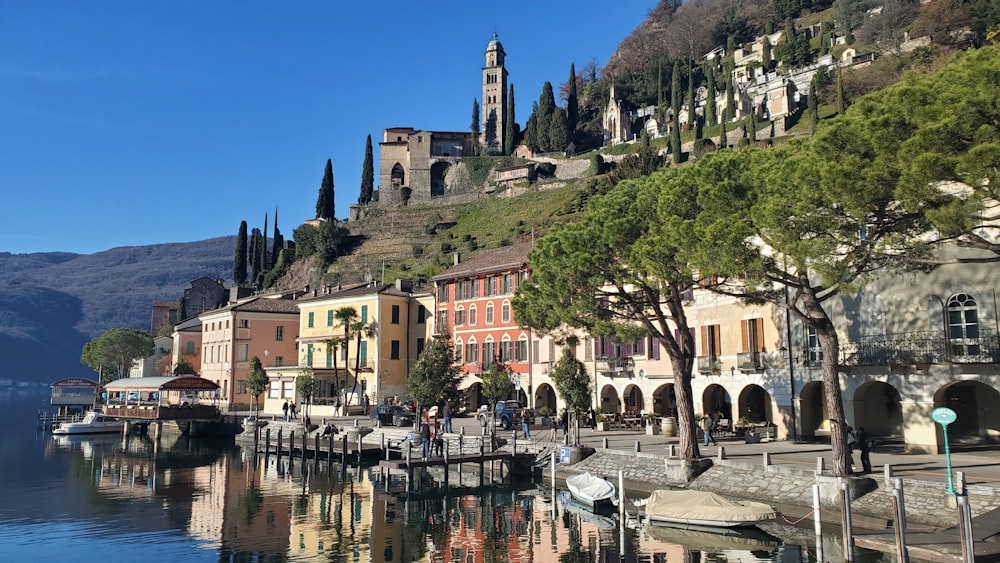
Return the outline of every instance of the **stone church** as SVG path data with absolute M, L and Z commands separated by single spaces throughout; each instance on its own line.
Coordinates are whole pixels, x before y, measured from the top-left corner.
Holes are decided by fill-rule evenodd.
M 452 195 L 445 180 L 448 171 L 460 161 L 461 157 L 474 155 L 475 145 L 471 132 L 430 131 L 408 127 L 396 127 L 383 129 L 383 137 L 379 145 L 379 206 L 392 206 L 406 204 L 427 204 L 437 198 Z M 480 145 L 499 147 L 502 143 L 507 109 L 508 73 L 505 67 L 505 52 L 495 33 L 485 52 L 485 65 L 482 69 L 481 134 Z

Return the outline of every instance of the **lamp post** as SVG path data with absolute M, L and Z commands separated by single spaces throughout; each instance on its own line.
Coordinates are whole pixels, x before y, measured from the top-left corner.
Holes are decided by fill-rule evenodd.
M 957 417 L 956 413 L 951 408 L 941 407 L 933 410 L 930 417 L 936 422 L 941 425 L 942 429 L 947 475 L 947 494 L 955 494 L 951 465 L 951 461 L 947 426 L 955 421 Z

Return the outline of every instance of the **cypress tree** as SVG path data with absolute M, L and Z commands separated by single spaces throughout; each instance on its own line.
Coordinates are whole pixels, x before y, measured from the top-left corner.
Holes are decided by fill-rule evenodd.
M 568 143 L 568 129 L 566 112 L 557 107 L 551 117 L 549 129 L 549 146 L 551 151 L 561 151 L 565 149 Z
M 838 65 L 837 76 L 837 83 L 836 83 L 838 98 L 838 115 L 843 114 L 847 107 L 846 98 L 843 82 L 841 69 Z
M 374 190 L 374 179 L 373 150 L 371 136 L 369 133 L 366 140 L 365 154 L 363 164 L 362 177 L 360 189 L 359 204 L 366 205 L 372 201 Z M 274 227 L 277 231 L 277 222 Z
M 808 113 L 811 126 L 811 134 L 814 134 L 818 123 L 818 103 L 816 85 L 816 80 L 814 79 L 810 84 L 807 102 L 807 113 Z
M 316 205 L 316 218 L 333 220 L 335 217 L 335 201 L 334 180 L 332 168 L 332 160 L 328 159 L 325 169 Z
M 772 56 L 771 49 L 771 44 L 769 39 L 766 35 L 763 39 L 762 60 L 763 66 L 765 70 L 771 70 L 771 60 Z
M 579 114 L 578 100 L 575 65 L 571 63 L 567 100 L 567 128 L 571 137 L 577 126 Z
M 540 94 L 536 119 L 537 136 L 540 147 L 543 151 L 559 150 L 555 147 L 552 147 L 551 143 L 552 137 L 550 133 L 551 123 L 556 109 L 555 100 L 551 83 L 547 81 L 543 84 L 541 96 Z
M 751 142 L 757 142 L 757 132 L 755 115 L 751 114 L 749 120 L 748 126 L 749 130 L 749 137 Z
M 710 126 L 716 124 L 718 121 L 716 113 L 716 91 L 713 65 L 710 62 L 706 70 L 706 75 L 707 89 L 705 115 L 706 124 Z
M 537 124 L 538 106 L 537 102 L 533 102 L 532 112 L 526 123 L 524 134 L 524 143 L 533 151 L 541 149 L 538 139 L 538 131 Z
M 735 103 L 733 87 L 733 83 L 731 77 L 731 73 L 727 73 L 726 84 L 726 108 L 723 117 L 723 121 L 731 120 L 735 118 Z
M 694 70 L 690 60 L 689 59 L 688 72 L 688 85 L 687 102 L 688 106 L 687 121 L 689 128 L 694 128 L 696 119 L 695 104 Z
M 284 240 L 278 228 L 278 211 L 276 206 L 274 225 L 274 230 L 271 256 L 272 264 L 275 263 L 279 254 L 282 250 L 284 246 Z
M 505 121 L 504 144 L 506 154 L 513 154 L 516 143 L 517 130 L 515 120 L 514 87 L 511 82 L 508 89 L 507 108 L 507 112 Z
M 671 133 L 670 140 L 672 157 L 675 164 L 681 162 L 681 146 L 679 120 L 680 102 L 681 97 L 680 90 L 680 74 L 679 63 L 675 61 L 673 69 L 671 87 Z
M 176 319 L 178 323 L 183 320 L 187 319 L 186 303 L 186 299 L 182 296 L 177 303 L 177 308 Z
M 662 60 L 658 67 L 657 90 L 657 109 L 662 112 L 664 105 L 663 92 L 664 86 L 663 79 L 663 75 Z
M 266 272 L 270 267 L 268 258 L 267 243 L 268 239 L 267 235 L 268 227 L 268 217 L 265 213 L 264 229 L 263 229 L 261 249 L 261 255 L 260 264 L 262 272 Z
M 480 138 L 481 134 L 480 125 L 480 110 L 478 100 L 474 98 L 472 109 L 472 116 L 470 130 L 472 135 L 473 149 L 474 154 L 479 154 Z
M 253 228 L 251 232 L 249 251 L 250 270 L 253 272 L 251 277 L 255 277 L 260 268 L 260 258 L 261 236 L 261 232 L 259 228 Z
M 727 135 L 726 120 L 724 119 L 721 124 L 721 129 L 719 147 L 721 149 L 727 148 Z
M 233 281 L 238 286 L 244 286 L 247 282 L 248 277 L 247 262 L 248 227 L 245 219 L 240 225 L 237 240 L 234 259 L 233 270 Z

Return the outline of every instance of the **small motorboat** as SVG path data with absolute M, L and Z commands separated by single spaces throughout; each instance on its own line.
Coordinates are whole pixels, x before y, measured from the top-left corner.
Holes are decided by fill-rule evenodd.
M 777 513 L 774 508 L 766 504 L 752 501 L 734 501 L 710 492 L 687 490 L 666 490 L 660 489 L 653 492 L 649 498 L 635 504 L 643 508 L 645 518 L 653 523 L 678 524 L 711 528 L 725 528 L 745 526 L 752 526 L 760 522 L 775 518 Z
M 755 527 L 721 528 L 705 528 L 680 525 L 671 526 L 648 526 L 645 531 L 653 538 L 666 543 L 683 546 L 691 550 L 696 550 L 711 553 L 717 553 L 724 550 L 738 550 L 743 551 L 758 550 L 775 551 L 781 544 L 781 540 Z
M 579 505 L 577 501 L 573 499 L 572 495 L 565 491 L 560 491 L 559 500 L 560 504 L 565 511 L 575 515 L 579 518 L 580 522 L 594 526 L 598 530 L 613 530 L 617 528 L 617 519 L 613 516 L 607 516 L 599 514 L 588 508 Z
M 595 476 L 586 471 L 566 479 L 566 484 L 573 498 L 579 503 L 592 510 L 616 506 L 618 501 L 615 486 L 606 479 Z
M 114 417 L 106 416 L 98 412 L 92 411 L 86 414 L 82 421 L 76 422 L 64 422 L 52 430 L 53 434 L 61 435 L 72 434 L 105 433 L 120 433 L 124 426 L 124 421 Z

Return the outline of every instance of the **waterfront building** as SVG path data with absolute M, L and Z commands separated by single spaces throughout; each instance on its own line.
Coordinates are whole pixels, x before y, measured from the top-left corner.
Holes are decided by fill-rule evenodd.
M 153 341 L 154 345 L 153 354 L 140 360 L 135 360 L 130 368 L 128 377 L 149 377 L 167 375 L 171 374 L 173 351 L 173 338 L 169 336 L 154 336 Z
M 172 336 L 172 360 L 171 369 L 175 368 L 182 360 L 187 362 L 197 372 L 201 367 L 202 339 L 202 326 L 201 319 L 196 316 L 176 324 Z
M 501 363 L 510 368 L 515 385 L 515 398 L 526 405 L 532 387 L 529 352 L 530 331 L 519 327 L 514 317 L 511 302 L 518 284 L 528 276 L 527 259 L 532 243 L 521 243 L 478 252 L 465 261 L 456 253 L 453 266 L 432 278 L 436 300 L 436 320 L 439 337 L 449 338 L 454 347 L 455 357 L 464 375 L 461 388 L 466 390 L 466 409 L 475 410 L 486 401 L 481 393 L 482 381 L 481 374 L 495 363 Z
M 433 332 L 433 295 L 429 289 L 414 285 L 408 280 L 398 280 L 393 284 L 366 283 L 346 288 L 323 288 L 298 301 L 299 314 L 297 363 L 284 366 L 267 366 L 271 385 L 265 404 L 266 412 L 280 412 L 283 401 L 295 399 L 295 378 L 310 369 L 318 384 L 311 409 L 312 416 L 333 415 L 335 399 L 343 402 L 345 395 L 349 405 L 358 405 L 366 393 L 374 405 L 382 398 L 407 396 L 406 381 L 410 371 Z
M 256 355 L 265 366 L 281 365 L 288 362 L 294 365 L 297 352 L 296 347 L 299 323 L 297 306 L 291 295 L 276 294 L 254 296 L 199 315 L 202 329 L 202 349 L 200 369 L 200 376 L 218 384 L 220 406 L 226 408 L 249 409 L 251 400 L 246 388 L 246 378 L 249 372 L 250 360 Z

